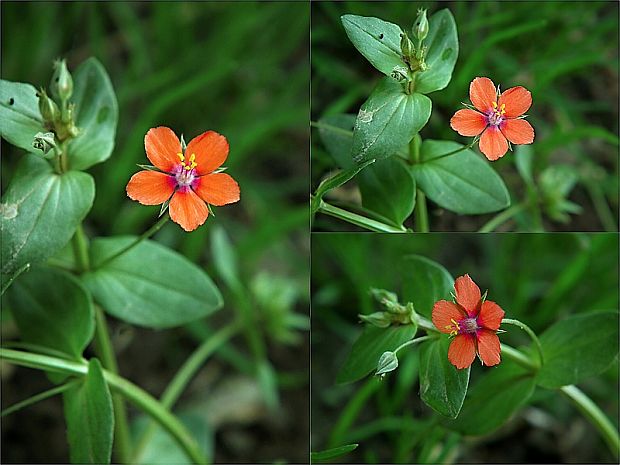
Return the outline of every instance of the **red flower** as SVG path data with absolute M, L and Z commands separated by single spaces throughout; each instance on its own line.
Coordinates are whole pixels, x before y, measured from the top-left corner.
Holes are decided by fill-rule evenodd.
M 458 110 L 450 120 L 450 126 L 462 136 L 480 136 L 479 149 L 491 162 L 500 158 L 509 150 L 508 141 L 514 144 L 531 144 L 534 139 L 534 129 L 525 119 L 524 113 L 529 109 L 532 103 L 531 93 L 523 87 L 519 86 L 508 89 L 500 95 L 491 80 L 485 77 L 477 77 L 470 83 L 470 99 L 475 109 L 466 109 Z
M 240 190 L 238 185 L 231 176 L 217 171 L 227 158 L 230 147 L 225 137 L 213 131 L 207 131 L 191 140 L 183 153 L 181 143 L 173 131 L 166 127 L 157 127 L 149 130 L 145 136 L 145 148 L 148 159 L 160 171 L 146 170 L 134 174 L 127 185 L 126 190 L 129 197 L 145 205 L 158 205 L 169 201 L 169 211 L 171 219 L 177 223 L 186 231 L 192 231 L 205 222 L 210 212 L 207 204 L 219 206 L 236 202 L 240 199 Z
M 434 324 L 441 332 L 455 336 L 449 347 L 448 356 L 449 361 L 458 369 L 468 368 L 477 354 L 484 365 L 491 366 L 500 364 L 500 342 L 496 333 L 505 314 L 503 310 L 494 302 L 482 299 L 479 288 L 467 274 L 455 279 L 456 303 L 442 300 L 435 303 L 432 313 L 432 320 Z

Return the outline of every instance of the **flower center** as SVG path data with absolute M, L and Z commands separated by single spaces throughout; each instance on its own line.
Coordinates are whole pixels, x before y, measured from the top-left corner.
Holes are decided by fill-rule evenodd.
M 476 318 L 467 318 L 462 320 L 461 320 L 460 324 L 461 332 L 471 333 L 475 333 L 477 329 L 479 329 Z
M 182 153 L 178 153 L 177 155 L 181 161 L 181 165 L 178 165 L 176 175 L 175 173 L 175 178 L 179 186 L 183 187 L 190 185 L 193 181 L 195 177 L 195 169 L 197 166 L 195 159 L 195 154 L 192 153 L 187 162 L 185 157 Z
M 451 330 L 450 336 L 455 336 L 459 334 L 467 333 L 471 334 L 475 333 L 479 328 L 476 318 L 464 318 L 458 322 L 451 318 L 451 325 L 446 326 L 446 328 Z
M 498 108 L 497 102 L 493 102 L 493 110 L 487 114 L 487 120 L 490 125 L 498 126 L 504 119 L 504 114 L 506 113 L 505 108 L 505 104 L 502 104 L 500 108 Z

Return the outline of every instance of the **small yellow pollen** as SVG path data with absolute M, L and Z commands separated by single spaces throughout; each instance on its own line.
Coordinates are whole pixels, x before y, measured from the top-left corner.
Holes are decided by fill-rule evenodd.
M 494 100 L 492 103 L 494 109 L 498 108 L 497 107 L 497 104 Z
M 460 330 L 460 326 L 459 325 L 454 319 L 451 319 L 452 325 L 448 325 L 444 327 L 447 329 L 455 328 L 449 333 L 450 336 L 454 336 L 457 335 Z
M 189 158 L 189 163 L 187 163 L 186 164 L 184 155 L 181 153 L 176 154 L 179 158 L 181 162 L 182 168 L 187 171 L 191 170 L 197 167 L 197 162 L 195 161 L 196 157 L 194 153 L 193 152 Z
M 505 104 L 502 104 L 500 109 L 501 111 L 501 115 L 505 114 L 506 110 L 505 112 Z

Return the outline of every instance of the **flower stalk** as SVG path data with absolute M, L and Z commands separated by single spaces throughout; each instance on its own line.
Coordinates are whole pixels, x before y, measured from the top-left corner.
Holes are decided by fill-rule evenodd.
M 534 343 L 538 352 L 539 358 L 539 367 L 544 364 L 544 356 L 542 347 L 538 338 L 532 329 L 523 323 L 518 320 L 514 319 L 505 318 L 502 320 L 502 324 L 510 324 L 518 327 L 527 333 Z

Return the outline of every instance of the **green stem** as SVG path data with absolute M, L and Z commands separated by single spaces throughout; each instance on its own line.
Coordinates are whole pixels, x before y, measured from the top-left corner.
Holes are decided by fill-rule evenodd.
M 512 347 L 505 344 L 501 344 L 501 354 L 507 358 L 511 360 L 532 372 L 536 372 L 539 367 L 528 357 L 521 352 L 517 350 Z
M 429 232 L 429 226 L 427 206 L 426 197 L 424 192 L 419 188 L 417 188 L 416 195 L 416 204 L 415 208 L 416 218 L 416 222 L 417 228 L 419 232 Z
M 502 324 L 510 324 L 514 325 L 518 327 L 527 333 L 533 341 L 537 349 L 539 356 L 539 361 L 541 367 L 544 363 L 544 359 L 543 350 L 539 340 L 533 330 L 523 323 L 518 320 L 512 319 L 506 319 L 506 318 L 502 320 Z
M 347 436 L 347 432 L 350 431 L 352 425 L 368 400 L 381 385 L 381 381 L 377 377 L 373 377 L 366 382 L 351 398 L 343 410 L 331 433 L 328 441 L 327 448 L 332 448 L 345 443 Z
M 419 188 L 417 188 L 415 205 L 414 209 L 415 213 L 417 230 L 420 232 L 429 232 L 429 226 L 427 206 L 425 193 Z M 421 160 L 421 156 L 420 149 L 421 151 L 422 140 L 419 134 L 416 134 L 412 139 L 409 145 L 410 159 L 413 164 L 419 164 Z
M 112 399 L 115 415 L 115 433 L 114 449 L 116 458 L 119 463 L 129 463 L 131 452 L 131 439 L 127 414 L 124 399 L 117 394 L 113 394 Z M 105 316 L 102 309 L 98 306 L 95 306 L 95 318 L 96 322 L 95 333 L 95 344 L 97 354 L 101 360 L 103 367 L 115 374 L 118 374 L 118 367 L 112 346 Z M 75 258 L 79 272 L 83 272 L 90 269 L 88 246 L 82 225 L 80 223 L 77 228 L 72 241 Z
M 483 233 L 493 232 L 496 228 L 511 218 L 515 215 L 520 212 L 526 207 L 526 203 L 518 203 L 505 210 L 494 217 L 484 225 L 480 229 L 478 232 Z
M 322 200 L 321 201 L 317 211 L 337 218 L 343 220 L 371 231 L 379 232 L 402 233 L 408 232 L 404 226 L 398 227 L 391 226 L 381 222 L 348 211 L 334 206 Z
M 84 232 L 81 222 L 78 226 L 72 239 L 72 243 L 73 251 L 78 271 L 83 272 L 88 271 L 90 267 L 89 258 L 88 246 L 86 236 Z
M 427 340 L 433 339 L 436 337 L 434 336 L 424 336 L 409 340 L 402 344 L 393 351 L 396 355 L 399 351 L 408 346 L 411 345 L 426 341 Z
M 21 409 L 29 406 L 46 399 L 52 397 L 65 391 L 71 388 L 76 384 L 76 379 L 66 383 L 47 390 L 15 404 L 7 408 L 0 413 L 0 417 L 4 417 Z
M 184 425 L 151 395 L 131 382 L 104 369 L 104 377 L 114 391 L 119 393 L 139 408 L 143 410 L 157 421 L 176 441 L 194 463 L 199 464 L 207 463 L 198 445 Z M 88 371 L 88 363 L 84 360 L 78 362 L 42 355 L 0 348 L 0 358 L 17 365 L 81 377 L 85 376 Z
M 584 393 L 575 386 L 570 385 L 561 387 L 560 390 L 597 429 L 609 447 L 617 462 L 620 454 L 620 439 L 617 429 L 595 403 Z
M 112 399 L 115 415 L 115 436 L 114 447 L 116 458 L 119 463 L 130 463 L 131 453 L 131 438 L 129 428 L 127 413 L 124 400 L 119 394 L 113 394 Z M 101 307 L 95 304 L 95 318 L 96 322 L 95 333 L 95 342 L 96 352 L 101 361 L 103 367 L 116 375 L 119 373 L 116 359 L 112 345 L 105 315 Z
M 153 235 L 163 227 L 169 219 L 169 215 L 165 214 L 162 218 L 150 228 L 137 238 L 131 243 L 117 252 L 96 265 L 95 269 L 101 268 L 115 259 L 124 254 L 139 244 L 144 240 L 147 239 Z
M 203 366 L 208 357 L 223 345 L 239 331 L 240 327 L 240 323 L 234 323 L 223 328 L 203 342 L 184 363 L 167 387 L 160 399 L 161 404 L 168 409 L 172 408 L 184 390 L 201 366 Z M 131 463 L 141 463 L 143 453 L 156 430 L 156 424 L 151 422 L 145 429 L 140 438 L 138 439 Z
M 431 159 L 422 162 L 420 163 L 430 162 L 434 162 L 438 160 L 446 157 L 451 156 L 462 151 L 467 150 L 472 148 L 478 140 L 476 137 L 472 142 L 468 145 L 447 153 L 445 154 L 440 155 Z

